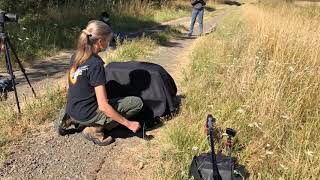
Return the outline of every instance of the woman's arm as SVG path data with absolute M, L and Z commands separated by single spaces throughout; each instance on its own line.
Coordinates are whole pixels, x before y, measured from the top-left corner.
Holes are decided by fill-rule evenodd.
M 130 121 L 126 119 L 126 118 L 122 116 L 115 110 L 113 108 L 108 102 L 106 89 L 104 85 L 100 85 L 95 87 L 95 91 L 99 108 L 99 110 L 100 110 L 113 120 L 125 126 L 129 129 L 134 132 L 136 132 L 139 130 L 140 126 L 140 125 L 138 122 L 134 121 Z

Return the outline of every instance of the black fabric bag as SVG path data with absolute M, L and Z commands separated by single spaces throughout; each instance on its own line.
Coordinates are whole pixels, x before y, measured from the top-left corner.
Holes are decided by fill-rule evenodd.
M 189 172 L 189 177 L 193 176 L 195 180 L 243 180 L 245 176 L 245 170 L 243 166 L 236 164 L 236 159 L 232 157 L 225 156 L 221 154 L 216 155 L 214 149 L 213 126 L 215 119 L 210 115 L 208 115 L 207 126 L 209 129 L 208 134 L 211 147 L 211 153 L 200 154 L 199 156 L 194 156 L 191 165 Z
M 114 62 L 110 63 L 105 67 L 106 79 L 106 85 L 109 99 L 113 98 L 129 96 L 137 96 L 141 98 L 144 102 L 144 106 L 140 113 L 142 117 L 138 117 L 137 119 L 144 119 L 149 127 L 160 117 L 173 115 L 177 109 L 178 106 L 176 100 L 177 88 L 175 83 L 173 79 L 169 73 L 161 66 L 153 63 L 132 61 L 127 62 Z
M 242 180 L 244 179 L 243 175 L 244 169 L 242 166 L 236 164 L 236 160 L 233 158 L 228 157 L 221 154 L 217 154 L 219 155 L 216 155 L 217 167 L 222 180 Z M 212 166 L 213 168 L 212 162 L 211 153 L 203 153 L 205 154 L 201 154 L 198 156 L 194 156 L 190 169 L 190 176 L 193 176 L 195 180 L 215 180 L 217 179 L 213 179 L 213 173 Z

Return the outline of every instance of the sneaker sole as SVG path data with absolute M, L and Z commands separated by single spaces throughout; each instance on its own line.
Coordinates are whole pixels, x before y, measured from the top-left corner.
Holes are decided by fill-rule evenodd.
M 85 133 L 82 133 L 84 138 L 88 140 L 93 142 L 93 143 L 98 145 L 101 146 L 106 146 L 114 142 L 114 141 L 113 137 L 110 141 L 102 142 L 96 138 L 93 137 Z

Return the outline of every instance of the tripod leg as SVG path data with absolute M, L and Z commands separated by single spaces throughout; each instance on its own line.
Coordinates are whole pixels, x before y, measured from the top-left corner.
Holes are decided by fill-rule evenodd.
M 35 98 L 36 96 L 36 94 L 29 80 L 29 78 L 28 78 L 24 68 L 21 62 L 16 53 L 14 48 L 11 43 L 9 38 L 7 36 L 7 40 L 6 38 L 8 44 L 11 49 L 12 52 L 16 59 L 21 71 L 24 75 L 24 76 L 26 79 L 29 85 L 29 86 L 31 89 L 34 96 Z
M 8 73 L 10 74 L 11 78 L 12 85 L 15 93 L 16 102 L 19 114 L 21 113 L 21 111 L 19 103 L 18 96 L 16 88 L 15 77 L 13 73 L 12 65 L 11 63 L 9 49 L 7 40 L 5 37 L 4 41 L 5 51 L 5 55 L 6 65 L 8 69 Z

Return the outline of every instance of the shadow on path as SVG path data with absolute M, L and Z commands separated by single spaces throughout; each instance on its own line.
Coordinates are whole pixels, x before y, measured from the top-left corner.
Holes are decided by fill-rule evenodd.
M 225 4 L 229 5 L 233 5 L 240 6 L 244 4 L 245 3 L 241 3 L 237 1 L 227 0 L 225 0 L 224 3 Z

